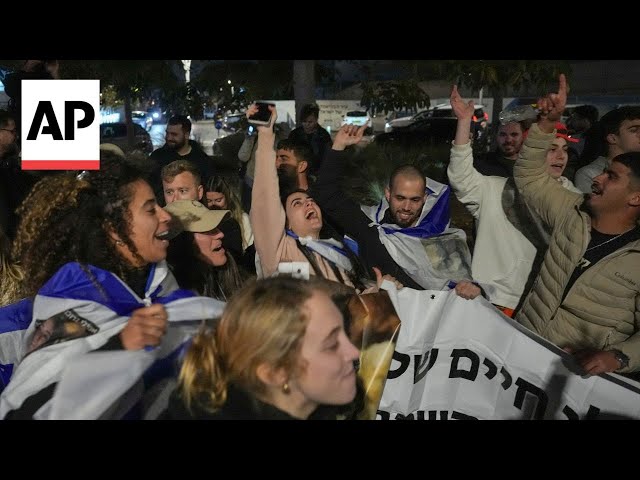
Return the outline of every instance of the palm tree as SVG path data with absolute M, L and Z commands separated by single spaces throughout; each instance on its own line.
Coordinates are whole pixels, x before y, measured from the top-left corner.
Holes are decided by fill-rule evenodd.
M 301 120 L 301 110 L 303 105 L 315 102 L 315 60 L 294 60 L 293 68 L 294 93 L 296 117 L 298 125 Z

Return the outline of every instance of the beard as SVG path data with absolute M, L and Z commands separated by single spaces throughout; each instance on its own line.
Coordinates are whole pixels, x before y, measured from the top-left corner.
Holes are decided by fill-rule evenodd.
M 419 217 L 421 211 L 414 214 L 406 220 L 399 218 L 397 211 L 392 211 L 391 216 L 394 223 L 403 228 L 411 227 L 415 223 Z
M 580 210 L 584 211 L 585 212 L 592 217 L 594 217 L 595 213 L 592 205 L 591 204 L 591 195 L 587 193 L 585 193 L 583 198 L 584 198 L 583 202 L 580 206 Z
M 298 187 L 297 176 L 297 172 L 295 167 L 286 164 L 282 164 L 277 170 L 280 193 L 282 195 L 297 189 Z
M 185 146 L 186 146 L 189 140 L 190 139 L 186 138 L 181 142 L 171 143 L 166 142 L 166 146 L 169 148 L 173 150 L 179 150 Z

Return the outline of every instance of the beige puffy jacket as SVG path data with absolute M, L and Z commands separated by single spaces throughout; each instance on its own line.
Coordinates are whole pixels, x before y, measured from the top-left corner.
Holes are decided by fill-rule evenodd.
M 526 200 L 554 230 L 541 270 L 516 319 L 522 324 L 560 347 L 593 348 L 602 350 L 619 349 L 630 358 L 629 366 L 620 372 L 640 371 L 640 241 L 635 241 L 605 257 L 583 273 L 573 285 L 561 304 L 562 295 L 573 271 L 580 261 L 590 241 L 590 216 L 580 209 L 584 196 L 566 190 L 546 173 L 545 153 L 555 134 L 544 134 L 535 123 L 530 130 L 514 170 L 515 182 Z

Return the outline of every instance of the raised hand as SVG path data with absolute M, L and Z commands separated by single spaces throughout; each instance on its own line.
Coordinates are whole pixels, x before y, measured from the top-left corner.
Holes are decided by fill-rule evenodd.
M 589 349 L 575 352 L 572 352 L 577 362 L 588 375 L 597 375 L 603 373 L 613 372 L 620 368 L 620 364 L 616 357 L 614 352 L 610 351 L 588 350 Z
M 568 87 L 565 75 L 560 73 L 559 78 L 558 93 L 550 93 L 543 97 L 538 99 L 538 110 L 539 108 L 541 118 L 545 119 L 550 122 L 555 122 L 559 121 L 565 108 L 567 100 Z
M 273 126 L 276 122 L 277 118 L 277 112 L 276 107 L 269 105 L 269 109 L 271 113 L 270 123 L 267 125 L 255 125 L 258 133 L 273 133 Z M 254 102 L 246 109 L 246 115 L 247 119 L 256 114 L 259 110 L 258 106 Z
M 332 148 L 334 150 L 344 150 L 348 146 L 359 143 L 362 139 L 367 126 L 368 125 L 359 126 L 344 124 L 338 131 L 335 137 Z
M 458 92 L 457 85 L 453 85 L 451 94 L 450 99 L 451 106 L 454 113 L 456 117 L 460 120 L 471 120 L 474 114 L 474 104 L 472 100 L 465 102 Z
M 162 304 L 154 304 L 148 307 L 144 307 L 134 310 L 127 324 L 120 333 L 120 337 L 123 345 L 126 350 L 137 350 L 149 346 L 153 347 L 159 345 L 163 337 L 167 330 L 168 322 L 168 315 L 165 308 Z

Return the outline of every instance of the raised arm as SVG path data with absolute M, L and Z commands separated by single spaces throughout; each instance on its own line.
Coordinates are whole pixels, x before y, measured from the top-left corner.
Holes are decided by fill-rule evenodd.
M 472 118 L 474 113 L 474 106 L 473 101 L 465 102 L 460 95 L 455 84 L 450 97 L 452 109 L 458 120 L 455 138 L 451 149 L 449 165 L 447 171 L 449 182 L 457 198 L 477 218 L 480 209 L 482 196 L 482 186 L 486 178 L 473 167 L 473 153 L 470 140 Z
M 323 210 L 328 213 L 338 226 L 348 233 L 348 226 L 353 220 L 354 212 L 360 212 L 360 207 L 352 200 L 346 196 L 339 186 L 339 181 L 343 171 L 346 159 L 344 151 L 347 146 L 357 144 L 362 138 L 366 126 L 359 127 L 351 125 L 343 125 L 337 133 L 331 149 L 328 149 L 321 165 L 317 181 L 311 188 L 311 194 Z
M 514 167 L 514 179 L 516 184 L 526 201 L 541 217 L 545 222 L 553 228 L 557 220 L 563 217 L 568 209 L 581 200 L 582 195 L 568 190 L 550 176 L 547 171 L 546 160 L 546 153 L 554 137 L 555 125 L 559 121 L 566 104 L 567 92 L 567 86 L 565 76 L 560 74 L 558 93 L 552 93 L 538 100 L 538 107 L 540 111 L 538 122 L 531 127 L 526 140 Z
M 276 119 L 276 113 L 275 108 L 270 107 L 272 114 L 270 125 L 257 127 L 258 134 L 255 158 L 255 175 L 252 193 L 252 207 L 250 213 L 250 220 L 253 232 L 256 251 L 259 256 L 264 276 L 269 276 L 277 271 L 281 252 L 284 245 L 286 216 L 280 200 L 280 196 L 276 165 L 276 153 L 274 149 L 274 132 L 272 126 Z M 247 118 L 257 112 L 257 106 L 251 105 L 247 111 Z

